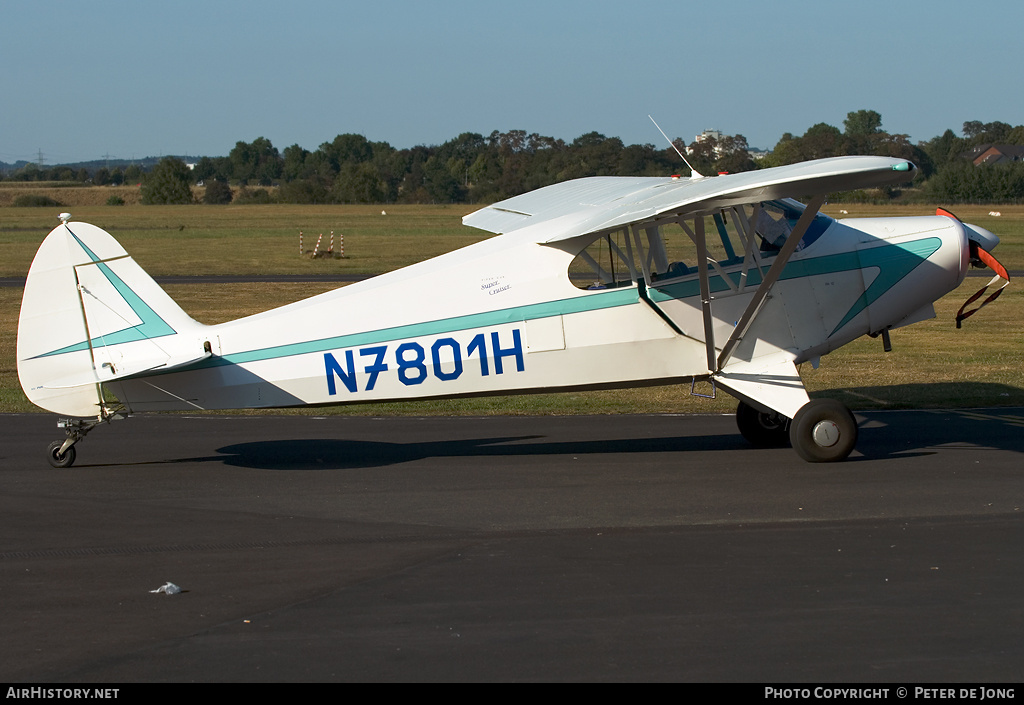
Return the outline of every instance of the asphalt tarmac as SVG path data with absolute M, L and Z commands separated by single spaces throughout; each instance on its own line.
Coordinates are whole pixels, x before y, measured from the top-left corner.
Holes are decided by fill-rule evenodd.
M 674 681 L 895 683 L 1016 682 L 1024 675 L 1024 466 L 1024 409 L 860 413 L 859 449 L 843 464 L 807 465 L 789 449 L 751 450 L 727 416 L 376 418 L 272 416 L 141 416 L 97 429 L 79 445 L 76 466 L 58 471 L 45 463 L 45 445 L 59 436 L 53 415 L 0 415 L 0 682 L 519 681 Z M 176 596 L 152 592 L 169 581 L 184 590 Z

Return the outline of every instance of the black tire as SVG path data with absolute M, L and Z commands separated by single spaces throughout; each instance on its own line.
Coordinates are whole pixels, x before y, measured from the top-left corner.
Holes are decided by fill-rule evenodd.
M 48 445 L 47 459 L 51 466 L 55 468 L 67 468 L 74 464 L 76 457 L 76 451 L 74 446 L 69 447 L 62 455 L 58 453 L 64 442 L 65 441 L 57 440 Z
M 829 399 L 817 399 L 809 402 L 802 407 L 795 416 L 789 432 L 792 448 L 807 462 L 834 462 L 843 460 L 850 454 L 856 445 L 858 433 L 857 422 L 849 409 L 839 402 Z
M 783 447 L 789 444 L 789 429 L 791 421 L 788 417 L 776 412 L 763 412 L 741 401 L 737 407 L 736 418 L 737 425 L 744 438 L 755 447 L 762 448 Z

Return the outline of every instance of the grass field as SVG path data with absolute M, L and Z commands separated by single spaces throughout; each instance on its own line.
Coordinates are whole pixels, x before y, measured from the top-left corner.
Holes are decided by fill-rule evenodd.
M 489 235 L 461 226 L 461 217 L 477 208 L 470 206 L 126 206 L 82 205 L 69 209 L 76 220 L 93 223 L 111 232 L 143 267 L 153 275 L 381 273 L 481 240 Z M 961 288 L 936 304 L 938 318 L 892 332 L 893 352 L 884 354 L 880 340 L 861 339 L 822 359 L 819 370 L 805 366 L 802 372 L 811 395 L 835 397 L 856 409 L 1024 405 L 1024 339 L 1019 322 L 1024 318 L 1024 294 L 1012 283 L 999 300 L 955 329 L 953 317 L 962 302 L 987 280 L 969 277 Z M 725 394 L 712 401 L 691 396 L 689 385 L 624 390 L 313 409 L 310 413 L 399 414 L 523 414 L 655 412 L 662 413 L 731 412 L 736 402 Z M 170 285 L 167 290 L 192 316 L 205 323 L 215 323 L 264 310 L 328 290 L 333 284 L 270 284 Z M 24 276 L 41 239 L 58 223 L 55 208 L 0 208 L 0 277 Z M 22 394 L 15 367 L 15 340 L 21 288 L 0 288 L 0 412 L 38 411 Z M 995 253 L 1008 269 L 1024 270 L 1024 206 L 969 206 L 954 209 L 961 218 L 992 230 L 1004 240 Z M 828 204 L 823 211 L 837 217 L 932 214 L 935 207 Z M 298 232 L 303 231 L 305 249 L 310 250 L 321 232 L 327 238 L 331 230 L 345 238 L 345 259 L 313 259 L 299 256 Z

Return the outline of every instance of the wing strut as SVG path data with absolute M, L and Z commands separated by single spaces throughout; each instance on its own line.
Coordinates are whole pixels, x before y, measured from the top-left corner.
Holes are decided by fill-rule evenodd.
M 696 239 L 700 290 L 708 369 L 710 373 L 716 371 L 715 362 L 715 347 L 708 268 L 708 264 L 704 218 L 698 214 L 695 218 Z
M 708 273 L 709 265 L 709 259 L 707 255 L 706 234 L 703 215 L 697 214 L 694 218 L 694 229 L 691 229 L 682 218 L 677 222 L 694 243 L 697 249 L 697 261 L 696 266 L 698 270 L 705 342 L 707 355 L 707 368 L 710 373 L 716 372 L 715 343 L 714 336 L 709 277 Z M 729 278 L 723 274 L 723 281 L 730 282 Z
M 718 357 L 716 370 L 721 370 L 731 357 L 739 343 L 749 329 L 774 284 L 779 278 L 788 261 L 825 200 L 826 194 L 819 194 L 810 201 L 781 249 L 774 262 L 743 313 L 729 339 L 724 346 L 721 353 Z M 702 298 L 704 297 L 705 273 L 702 278 Z M 709 340 L 708 350 L 711 357 L 713 351 L 713 346 Z

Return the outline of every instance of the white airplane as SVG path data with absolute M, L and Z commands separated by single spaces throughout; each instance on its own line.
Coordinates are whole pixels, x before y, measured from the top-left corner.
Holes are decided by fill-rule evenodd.
M 834 400 L 808 398 L 797 367 L 866 334 L 875 336 L 934 315 L 933 302 L 960 284 L 971 262 L 988 261 L 998 238 L 986 230 L 943 216 L 835 220 L 818 212 L 826 193 L 910 181 L 917 168 L 905 160 L 876 157 L 844 157 L 718 177 L 592 177 L 561 183 L 500 202 L 465 216 L 464 224 L 500 235 L 451 253 L 260 314 L 209 327 L 193 320 L 100 228 L 61 216 L 62 223 L 43 240 L 28 273 L 19 325 L 17 357 L 21 385 L 32 403 L 60 415 L 66 438 L 50 444 L 47 459 L 58 468 L 75 462 L 75 444 L 96 425 L 137 412 L 300 406 L 691 383 L 691 392 L 722 389 L 740 399 L 736 420 L 743 435 L 757 446 L 790 445 L 808 462 L 844 459 L 855 446 L 858 425 L 850 411 Z M 807 207 L 788 197 L 811 194 Z

